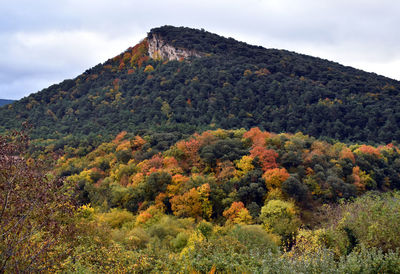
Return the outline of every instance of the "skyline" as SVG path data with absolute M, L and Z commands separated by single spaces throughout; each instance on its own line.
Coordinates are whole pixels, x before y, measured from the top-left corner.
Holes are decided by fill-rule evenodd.
M 391 0 L 375 1 L 354 0 L 350 1 L 296 1 L 292 0 L 206 1 L 199 3 L 190 3 L 178 0 L 144 3 L 137 1 L 88 0 L 84 1 L 70 0 L 55 2 L 44 0 L 32 2 L 25 0 L 18 0 L 2 4 L 0 11 L 0 52 L 0 99 L 18 99 L 64 80 L 74 78 L 88 69 L 117 55 L 146 37 L 151 28 L 168 25 L 202 28 L 210 32 L 251 44 L 271 48 L 284 49 L 321 58 L 400 80 L 400 74 L 397 69 L 400 65 L 400 32 L 397 28 L 400 22 L 397 15 L 400 10 L 400 3 Z

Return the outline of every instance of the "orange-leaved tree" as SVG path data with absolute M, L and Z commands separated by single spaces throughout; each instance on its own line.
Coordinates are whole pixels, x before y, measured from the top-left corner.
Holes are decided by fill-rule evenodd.
M 263 175 L 263 177 L 266 183 L 268 190 L 276 189 L 280 188 L 282 183 L 287 180 L 290 176 L 286 169 L 284 168 L 274 168 L 266 171 Z
M 209 184 L 205 184 L 197 188 L 193 188 L 188 191 L 182 195 L 177 195 L 171 198 L 170 201 L 173 214 L 179 217 L 192 217 L 198 219 L 210 219 L 212 212 L 212 207 L 210 202 L 208 199 L 210 191 L 210 187 Z
M 261 131 L 258 127 L 254 127 L 256 128 L 252 128 L 243 135 L 244 138 L 248 138 L 252 140 L 252 143 L 253 147 L 259 146 L 263 147 L 266 143 L 266 139 L 270 137 L 271 135 L 270 133 Z
M 264 148 L 264 147 L 259 146 L 255 146 L 250 152 L 250 156 L 254 158 L 253 159 L 257 157 L 263 170 L 263 171 L 267 171 L 269 169 L 278 167 L 276 161 L 277 156 L 278 158 L 278 153 L 273 150 Z
M 253 221 L 251 216 L 249 212 L 244 205 L 243 202 L 239 201 L 240 202 L 233 202 L 230 207 L 230 208 L 226 210 L 223 212 L 223 216 L 227 219 L 227 224 L 251 224 Z

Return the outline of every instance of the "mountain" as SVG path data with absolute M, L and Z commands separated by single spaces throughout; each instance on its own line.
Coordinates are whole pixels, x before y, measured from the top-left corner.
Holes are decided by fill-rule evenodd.
M 361 141 L 375 143 L 387 143 L 400 140 L 400 82 L 384 77 L 318 58 L 283 50 L 265 48 L 251 45 L 204 31 L 183 27 L 162 26 L 151 30 L 140 43 L 117 56 L 86 71 L 74 79 L 66 80 L 13 103 L 10 107 L 0 109 L 0 130 L 18 128 L 24 120 L 33 125 L 32 134 L 34 138 L 57 138 L 73 135 L 79 141 L 88 138 L 105 138 L 124 130 L 137 134 L 164 133 L 170 144 L 185 134 L 216 128 L 232 129 L 258 127 L 264 130 L 275 132 L 300 132 L 323 138 L 333 138 L 348 142 Z
M 2 99 L 0 99 L 0 107 L 5 105 L 10 104 L 13 102 L 14 102 L 14 100 Z

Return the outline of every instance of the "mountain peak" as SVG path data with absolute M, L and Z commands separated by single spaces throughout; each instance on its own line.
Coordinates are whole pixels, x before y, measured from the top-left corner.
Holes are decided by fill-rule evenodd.
M 148 51 L 150 58 L 157 60 L 160 59 L 176 60 L 180 60 L 185 59 L 189 57 L 201 57 L 203 54 L 195 50 L 189 50 L 185 48 L 178 48 L 172 45 L 163 39 L 163 37 L 157 34 L 152 34 L 147 38 L 148 46 Z
M 179 51 L 185 51 L 178 56 L 186 58 L 190 56 L 194 56 L 198 57 L 206 55 L 225 55 L 232 54 L 249 57 L 252 53 L 251 51 L 262 49 L 262 47 L 255 46 L 240 42 L 232 38 L 226 38 L 216 34 L 206 31 L 203 29 L 197 29 L 186 27 L 176 27 L 167 25 L 160 27 L 151 29 L 147 38 L 150 43 L 155 40 L 162 41 L 161 45 L 166 45 Z
M 19 127 L 24 120 L 33 125 L 33 136 L 43 138 L 58 138 L 62 136 L 100 134 L 105 136 L 125 130 L 131 132 L 176 132 L 186 134 L 218 127 L 227 129 L 259 127 L 272 132 L 301 132 L 318 137 L 334 138 L 346 141 L 362 141 L 387 142 L 400 140 L 399 112 L 400 108 L 400 82 L 391 79 L 362 71 L 333 62 L 284 50 L 268 49 L 251 45 L 204 31 L 183 27 L 163 26 L 152 30 L 140 43 L 117 56 L 88 70 L 74 79 L 66 80 L 0 109 L 0 131 Z M 160 61 L 188 59 L 181 61 Z

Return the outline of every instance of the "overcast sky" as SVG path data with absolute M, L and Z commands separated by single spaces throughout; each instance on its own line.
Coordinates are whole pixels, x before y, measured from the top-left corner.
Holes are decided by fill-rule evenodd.
M 395 0 L 212 0 L 191 1 L 187 0 L 57 0 L 0 0 L 0 99 L 18 99 L 68 78 L 73 78 L 87 69 L 105 61 L 140 41 L 151 28 L 166 25 L 182 26 L 202 28 L 214 33 L 264 47 L 285 49 L 320 57 L 400 80 L 400 1 Z

